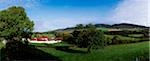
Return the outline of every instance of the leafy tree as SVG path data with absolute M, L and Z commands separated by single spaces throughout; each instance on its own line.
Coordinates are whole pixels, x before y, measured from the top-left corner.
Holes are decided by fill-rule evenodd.
M 84 25 L 82 24 L 77 24 L 75 28 L 76 29 L 83 29 L 84 27 Z
M 119 36 L 114 36 L 112 39 L 112 44 L 119 44 Z
M 149 38 L 149 30 L 147 29 L 145 30 L 140 31 L 143 33 L 143 37 L 145 38 Z
M 87 48 L 88 53 L 89 52 L 93 51 L 91 50 L 94 49 L 103 48 L 106 44 L 105 39 L 106 39 L 102 31 L 97 30 L 95 26 L 91 24 L 87 24 L 89 25 L 86 25 L 86 29 L 82 30 L 76 30 L 72 33 L 74 40 L 73 40 L 78 47 L 82 47 Z
M 25 9 L 21 7 L 18 7 L 15 6 L 11 7 L 5 10 L 0 11 L 0 37 L 4 37 L 8 42 L 6 44 L 6 50 L 5 52 L 7 56 L 4 58 L 6 58 L 8 59 L 4 61 L 9 61 L 13 58 L 11 57 L 20 57 L 21 53 L 22 54 L 24 48 L 24 51 L 27 47 L 27 43 L 25 42 L 26 43 L 24 47 L 21 41 L 20 43 L 20 39 L 23 37 L 30 37 L 29 34 L 30 36 L 31 32 L 33 29 L 34 24 L 32 20 L 31 22 L 30 20 L 27 16 L 25 12 Z
M 96 26 L 91 23 L 88 24 L 84 27 L 87 28 L 96 29 Z
M 30 20 L 27 16 L 25 12 L 25 9 L 21 7 L 18 7 L 14 6 L 12 7 L 11 7 L 5 10 L 0 11 L 0 25 L 1 23 L 0 28 L 0 36 L 6 37 L 4 38 L 7 39 L 11 39 L 15 37 L 17 37 L 21 38 L 24 34 L 32 31 L 33 29 L 34 24 L 32 20 L 31 22 Z
M 62 40 L 69 43 L 72 43 L 73 38 L 71 37 L 73 37 L 72 34 L 71 34 L 68 32 L 59 32 L 55 34 L 56 37 L 60 37 L 64 39 Z

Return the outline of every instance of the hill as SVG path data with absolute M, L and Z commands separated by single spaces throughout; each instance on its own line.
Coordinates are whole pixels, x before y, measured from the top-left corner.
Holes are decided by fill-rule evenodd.
M 149 29 L 150 27 L 139 25 L 126 23 L 118 23 L 120 24 L 115 24 L 111 25 L 107 24 L 93 24 L 97 27 L 95 28 L 106 28 L 110 29 L 108 28 L 113 29 L 117 29 L 115 28 L 120 29 L 136 29 L 134 28 L 143 29 Z M 70 28 L 61 29 L 53 30 L 56 32 L 68 31 L 72 31 L 76 28 L 74 27 L 68 27 Z
M 115 28 L 150 28 L 145 26 L 133 24 L 125 23 L 121 23 L 119 24 L 115 24 L 110 27 Z

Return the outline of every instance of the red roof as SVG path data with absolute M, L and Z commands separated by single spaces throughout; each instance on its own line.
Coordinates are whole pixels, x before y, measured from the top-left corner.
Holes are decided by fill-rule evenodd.
M 42 36 L 42 38 L 49 38 L 46 36 Z
M 63 38 L 56 38 L 52 39 L 47 37 L 48 36 L 44 36 L 36 38 L 31 38 L 31 40 L 44 41 L 48 41 L 45 39 L 52 40 L 63 40 Z

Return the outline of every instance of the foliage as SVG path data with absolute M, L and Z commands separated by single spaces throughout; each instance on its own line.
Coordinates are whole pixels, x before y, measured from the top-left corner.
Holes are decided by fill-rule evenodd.
M 12 7 L 11 7 L 5 10 L 0 11 L 0 25 L 1 23 L 0 28 L 0 36 L 2 36 L 8 39 L 15 37 L 19 37 L 23 35 L 25 35 L 21 33 L 28 32 L 29 32 L 33 30 L 33 24 L 34 26 L 33 21 L 30 21 L 30 20 L 27 16 L 25 12 L 25 9 L 21 7 L 18 7 L 14 6 Z
M 50 38 L 56 37 L 55 36 L 55 34 L 48 33 L 44 33 L 36 34 L 38 33 L 33 33 L 31 37 L 32 38 L 40 37 L 45 36 L 49 37 Z
M 76 29 L 83 29 L 84 27 L 84 25 L 82 24 L 77 24 L 75 28 Z
M 119 44 L 120 43 L 119 36 L 114 36 L 112 39 L 112 44 Z
M 132 31 L 134 30 L 130 31 L 132 30 L 121 30 L 119 31 L 113 31 L 105 32 L 105 34 L 112 35 L 118 35 L 129 36 L 126 34 L 143 34 L 143 31 L 136 30 Z
M 149 29 L 147 29 L 145 30 L 140 31 L 142 32 L 144 36 L 142 37 L 149 38 Z
M 94 25 L 91 23 L 88 24 L 84 27 L 87 28 L 96 29 L 95 25 Z
M 107 45 L 113 44 L 112 43 L 112 38 L 105 35 L 105 41 Z
M 62 40 L 65 41 L 69 43 L 72 43 L 72 36 L 73 38 L 72 34 L 71 34 L 67 32 L 59 32 L 55 34 L 56 37 L 60 37 L 64 39 Z
M 125 43 L 135 43 L 135 42 L 140 42 L 141 40 L 144 40 L 140 38 L 125 37 L 125 36 L 121 36 L 121 35 L 105 35 L 107 40 L 107 44 L 125 44 Z M 144 39 L 145 39 L 145 38 Z
M 79 30 L 81 29 L 77 29 L 72 33 L 73 37 L 72 39 L 74 39 L 71 41 L 75 42 L 73 43 L 79 47 L 81 47 L 88 48 L 88 52 L 91 52 L 92 48 L 93 49 L 103 48 L 104 47 L 106 43 L 105 42 L 105 37 L 102 31 L 97 30 L 95 26 L 91 24 L 87 24 L 89 25 L 86 25 L 85 29 Z
M 20 41 L 22 37 L 26 38 L 26 39 L 31 36 L 32 33 L 31 32 L 33 29 L 34 24 L 32 20 L 31 22 L 30 20 L 27 16 L 25 12 L 25 9 L 22 7 L 18 7 L 14 6 L 9 8 L 8 9 L 0 11 L 0 37 L 1 37 L 5 38 L 8 42 L 6 44 L 6 52 L 5 50 L 6 54 L 5 54 L 7 57 L 7 59 L 12 59 L 12 57 L 19 57 L 19 54 L 23 52 L 21 51 L 25 48 L 23 47 L 27 47 L 27 44 L 26 44 L 23 46 L 21 41 Z

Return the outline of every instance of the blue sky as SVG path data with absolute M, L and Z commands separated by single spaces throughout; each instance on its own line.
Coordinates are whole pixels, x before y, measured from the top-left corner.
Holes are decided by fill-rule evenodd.
M 142 7 L 146 6 L 147 5 L 144 5 L 146 0 L 141 1 L 135 0 L 0 0 L 0 10 L 6 9 L 7 8 L 11 6 L 23 6 L 26 10 L 28 17 L 35 23 L 34 30 L 35 31 L 41 32 L 46 31 L 62 28 L 71 27 L 81 23 L 83 24 L 94 23 L 103 23 L 110 24 L 123 22 L 134 23 L 133 19 L 134 20 L 138 20 L 133 17 L 140 17 L 138 16 L 132 15 L 136 13 L 132 13 L 135 12 L 130 10 L 134 7 L 136 12 L 140 12 L 135 9 L 139 9 L 143 8 L 145 10 L 147 9 Z M 143 5 L 141 8 L 140 6 L 136 6 L 140 2 L 141 5 L 143 1 Z M 131 11 L 129 15 L 130 16 L 125 16 L 128 15 L 123 13 L 128 13 L 127 10 Z M 140 23 L 141 20 L 140 20 L 134 24 L 138 24 Z M 146 25 L 146 23 L 142 23 L 144 24 L 140 24 L 141 25 Z M 144 10 L 144 15 L 146 15 L 145 12 Z M 131 9 L 129 9 L 130 7 L 131 4 Z M 141 17 L 144 18 L 145 18 L 145 16 Z M 144 20 L 146 21 L 146 19 L 141 19 Z M 140 14 L 142 13 L 140 13 L 136 15 L 138 15 Z M 137 4 L 135 4 L 136 2 Z

